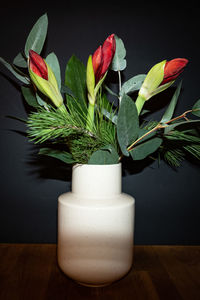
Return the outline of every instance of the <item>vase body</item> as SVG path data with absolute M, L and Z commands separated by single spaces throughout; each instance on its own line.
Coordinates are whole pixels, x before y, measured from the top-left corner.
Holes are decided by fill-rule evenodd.
M 58 245 L 57 249 L 58 263 L 63 272 L 69 277 L 83 285 L 92 286 L 102 286 L 107 285 L 123 277 L 130 269 L 132 265 L 133 253 L 134 217 L 134 213 L 135 201 L 133 197 L 121 192 L 121 164 L 113 165 L 74 165 L 72 172 L 72 191 L 61 195 L 58 200 Z

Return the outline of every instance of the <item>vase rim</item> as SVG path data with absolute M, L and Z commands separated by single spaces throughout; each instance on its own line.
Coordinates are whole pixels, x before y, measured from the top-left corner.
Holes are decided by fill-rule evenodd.
M 76 163 L 73 167 L 73 169 L 80 166 L 84 166 L 87 167 L 85 166 L 90 167 L 97 167 L 101 168 L 102 167 L 108 167 L 121 166 L 121 162 L 114 164 L 86 164 Z

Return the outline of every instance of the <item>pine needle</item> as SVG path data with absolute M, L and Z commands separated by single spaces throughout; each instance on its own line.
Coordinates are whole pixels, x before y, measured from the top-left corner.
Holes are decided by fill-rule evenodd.
M 170 166 L 174 167 L 178 167 L 188 154 L 194 157 L 199 160 L 200 160 L 200 138 L 197 133 L 197 132 L 193 130 L 181 131 L 176 130 L 172 131 L 168 134 L 164 136 L 162 147 L 160 149 L 160 153 L 163 158 Z
M 86 116 L 81 112 L 79 108 L 76 110 L 74 106 L 70 106 L 66 112 L 50 107 L 48 111 L 41 107 L 37 111 L 30 114 L 27 121 L 28 128 L 27 133 L 30 140 L 37 144 L 45 143 L 47 142 L 67 145 L 75 161 L 78 161 L 86 164 L 93 152 L 107 145 L 113 145 L 117 150 L 117 144 L 115 127 L 111 120 L 107 120 L 100 111 L 96 111 L 95 116 L 95 124 L 92 132 L 86 129 Z M 108 113 L 112 113 L 110 107 Z

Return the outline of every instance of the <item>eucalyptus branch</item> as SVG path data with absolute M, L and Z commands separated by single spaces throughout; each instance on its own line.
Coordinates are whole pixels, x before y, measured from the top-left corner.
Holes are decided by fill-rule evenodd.
M 151 130 L 147 132 L 131 144 L 127 149 L 127 151 L 131 151 L 134 147 L 137 144 L 143 139 L 147 136 L 151 134 L 153 132 L 157 130 L 166 128 L 167 127 L 169 123 L 173 122 L 182 118 L 186 118 L 187 120 L 188 121 L 189 121 L 186 117 L 187 114 L 192 112 L 194 110 L 188 110 L 186 111 L 180 115 L 162 124 L 160 123 L 158 124 L 153 128 Z M 120 161 L 121 159 L 123 157 L 120 157 Z
M 127 149 L 127 151 L 131 151 L 137 143 L 138 143 L 144 138 L 153 132 L 159 129 L 164 128 L 167 126 L 162 126 L 159 122 L 159 124 L 154 127 L 154 128 L 147 132 L 131 144 Z
M 186 111 L 182 114 L 164 123 L 164 124 L 168 124 L 175 121 L 180 119 L 183 118 L 187 119 L 188 122 L 188 119 L 186 117 L 187 114 L 192 112 L 194 110 L 188 110 Z

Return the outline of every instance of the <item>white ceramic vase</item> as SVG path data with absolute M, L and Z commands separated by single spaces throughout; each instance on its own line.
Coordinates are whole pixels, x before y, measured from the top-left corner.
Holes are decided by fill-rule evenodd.
M 58 200 L 58 245 L 57 249 L 58 263 L 63 272 L 69 277 L 83 285 L 90 286 L 104 286 L 118 280 L 128 273 L 132 266 L 133 254 L 134 214 L 135 201 L 133 197 L 121 192 L 121 185 L 122 179 L 121 168 L 121 164 L 116 164 L 112 165 L 74 165 L 72 172 L 72 191 L 61 195 Z

